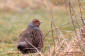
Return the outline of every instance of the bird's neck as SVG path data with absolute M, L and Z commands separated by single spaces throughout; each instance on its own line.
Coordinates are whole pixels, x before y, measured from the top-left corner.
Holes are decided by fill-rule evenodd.
M 31 22 L 28 26 L 27 28 L 31 29 L 40 30 L 40 27 L 36 26 L 35 24 Z

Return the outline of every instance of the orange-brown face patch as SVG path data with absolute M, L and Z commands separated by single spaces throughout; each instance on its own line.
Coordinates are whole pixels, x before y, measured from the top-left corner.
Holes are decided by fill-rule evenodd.
M 40 22 L 35 22 L 36 26 L 40 26 Z
M 35 25 L 39 27 L 40 25 L 40 21 L 38 19 L 34 19 L 33 22 Z

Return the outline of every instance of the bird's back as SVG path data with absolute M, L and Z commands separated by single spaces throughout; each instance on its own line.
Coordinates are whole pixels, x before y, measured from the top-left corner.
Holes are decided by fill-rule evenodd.
M 33 37 L 32 34 L 32 30 L 28 29 L 25 30 L 21 33 L 19 37 L 19 41 L 17 42 L 21 42 L 25 41 L 25 39 L 29 41 L 31 44 L 32 42 Z

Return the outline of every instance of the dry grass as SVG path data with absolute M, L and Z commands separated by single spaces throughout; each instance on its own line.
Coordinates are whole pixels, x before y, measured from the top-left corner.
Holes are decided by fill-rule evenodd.
M 82 26 L 82 23 L 80 19 L 84 18 L 81 16 L 84 15 L 80 13 L 82 13 L 81 11 L 83 10 L 79 10 L 82 8 L 76 8 L 76 12 L 74 8 L 75 7 L 70 7 L 70 6 L 74 6 L 71 4 L 69 4 L 69 11 L 67 8 L 68 11 L 65 11 L 65 8 L 62 6 L 63 7 L 57 6 L 54 12 L 50 11 L 50 12 L 54 14 L 49 14 L 49 11 L 45 10 L 45 12 L 43 9 L 41 10 L 38 8 L 48 8 L 46 9 L 52 10 L 50 9 L 55 7 L 53 5 L 49 3 L 51 5 L 49 6 L 48 6 L 48 2 L 44 0 L 43 1 L 42 3 L 41 0 L 31 1 L 33 0 L 7 0 L 7 2 L 3 1 L 0 1 L 0 8 L 2 13 L 0 13 L 0 55 L 2 56 L 6 55 L 4 56 L 85 56 L 85 26 Z M 40 20 L 44 22 L 41 27 L 45 35 L 47 32 L 46 38 L 44 40 L 44 46 L 43 51 L 35 54 L 30 54 L 24 55 L 19 52 L 16 48 L 17 39 L 21 31 L 22 33 L 23 29 L 25 29 L 27 24 L 34 18 L 36 17 L 40 19 Z M 53 20 L 54 19 L 51 26 L 52 27 L 50 31 L 50 20 L 52 20 L 48 18 L 51 18 L 51 16 Z M 71 23 L 71 24 L 68 24 L 66 23 L 69 23 L 69 18 L 68 16 L 71 16 L 71 20 L 74 20 Z M 70 13 L 69 15 L 65 13 L 69 12 L 70 9 Z M 34 10 L 29 10 L 28 7 L 33 9 Z M 75 14 L 78 10 L 78 16 Z M 7 11 L 15 12 L 16 13 L 11 13 Z M 70 25 L 74 23 L 73 27 Z M 35 10 L 37 7 L 38 9 L 39 10 Z M 74 31 L 72 28 L 75 28 Z M 48 7 L 52 6 L 51 8 Z M 66 24 L 68 25 L 64 25 L 65 24 Z M 57 28 L 55 27 L 58 26 Z M 77 20 L 76 18 L 77 16 Z M 48 32 L 49 30 L 49 34 Z

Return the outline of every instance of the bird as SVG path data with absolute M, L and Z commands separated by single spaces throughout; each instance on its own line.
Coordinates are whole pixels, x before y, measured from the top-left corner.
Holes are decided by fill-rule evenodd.
M 24 31 L 20 33 L 18 41 L 17 48 L 22 54 L 26 54 L 33 53 L 41 52 L 43 48 L 43 38 L 44 40 L 43 34 L 40 28 L 40 26 L 41 22 L 37 19 L 33 19 L 28 25 L 26 29 Z

